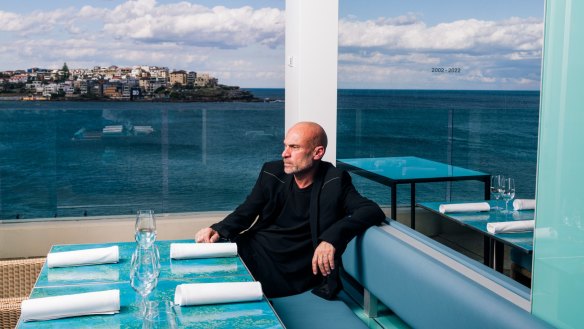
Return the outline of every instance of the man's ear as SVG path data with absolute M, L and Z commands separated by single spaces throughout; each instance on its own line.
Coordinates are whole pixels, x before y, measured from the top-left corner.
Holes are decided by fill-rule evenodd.
M 316 146 L 314 150 L 313 160 L 321 160 L 325 153 L 325 150 L 323 146 Z

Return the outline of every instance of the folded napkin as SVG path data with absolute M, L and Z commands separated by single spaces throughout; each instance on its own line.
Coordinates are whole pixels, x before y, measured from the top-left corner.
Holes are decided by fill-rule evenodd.
M 176 259 L 203 258 L 230 257 L 237 256 L 237 245 L 234 243 L 172 243 L 170 247 L 170 254 L 171 258 Z
M 481 202 L 477 203 L 471 203 L 449 204 L 443 204 L 439 206 L 439 210 L 441 213 L 454 212 L 471 212 L 490 211 L 490 205 L 486 202 Z
M 113 247 L 102 248 L 98 248 L 63 252 L 49 253 L 47 257 L 48 268 L 87 265 L 109 263 L 117 263 L 119 260 L 119 250 L 118 246 L 111 246 Z
M 21 314 L 20 318 L 24 321 L 35 321 L 48 320 L 69 317 L 98 314 L 112 314 L 119 313 L 120 307 L 120 294 L 119 290 L 102 291 L 69 295 L 30 299 L 24 300 L 21 307 Z
M 183 284 L 177 286 L 175 292 L 174 303 L 181 306 L 215 304 L 262 300 L 263 294 L 260 282 L 220 282 L 218 283 L 205 283 Z
M 521 221 L 497 222 L 487 223 L 487 231 L 492 234 L 505 233 L 514 233 L 528 231 L 534 231 L 534 220 L 525 220 Z
M 524 210 L 535 209 L 536 203 L 535 199 L 515 199 L 513 202 L 513 206 L 514 210 Z

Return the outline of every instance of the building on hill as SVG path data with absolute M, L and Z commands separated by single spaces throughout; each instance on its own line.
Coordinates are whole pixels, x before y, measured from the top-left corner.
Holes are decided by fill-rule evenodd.
M 179 85 L 183 86 L 187 84 L 187 74 L 184 70 L 180 70 L 178 71 L 174 71 L 170 73 L 169 78 L 169 84 L 172 86 L 176 84 Z
M 218 84 L 218 79 L 213 77 L 206 73 L 197 76 L 195 81 L 195 85 L 198 87 L 216 87 Z

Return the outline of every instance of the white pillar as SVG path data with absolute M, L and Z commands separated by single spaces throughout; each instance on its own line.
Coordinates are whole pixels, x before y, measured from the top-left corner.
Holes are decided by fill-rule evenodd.
M 337 72 L 338 50 L 338 0 L 286 0 L 286 32 L 285 51 L 286 57 L 285 70 L 286 74 L 285 83 L 285 127 L 286 131 L 295 123 L 301 121 L 314 121 L 323 126 L 327 133 L 329 143 L 324 159 L 334 164 L 336 160 L 337 122 Z

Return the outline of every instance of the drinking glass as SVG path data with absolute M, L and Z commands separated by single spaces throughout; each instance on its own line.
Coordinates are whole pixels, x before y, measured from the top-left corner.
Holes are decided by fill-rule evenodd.
M 495 210 L 502 210 L 502 208 L 498 206 L 499 200 L 501 196 L 504 178 L 502 175 L 492 175 L 491 178 L 490 192 L 495 200 L 495 207 L 492 208 Z
M 142 248 L 138 246 L 135 250 L 131 260 L 130 283 L 132 287 L 141 297 L 140 310 L 143 317 L 147 318 L 154 314 L 151 309 L 148 300 L 149 294 L 153 291 L 157 284 L 160 271 L 160 267 L 159 254 L 156 246 L 153 245 L 148 248 Z
M 513 178 L 506 178 L 503 180 L 502 197 L 504 201 L 505 199 L 505 209 L 504 213 L 511 213 L 508 209 L 508 205 L 509 201 L 513 199 L 515 196 L 515 183 Z
M 153 245 L 156 239 L 156 225 L 154 213 L 152 210 L 138 210 L 135 226 L 135 237 L 136 241 L 141 248 L 148 248 Z

